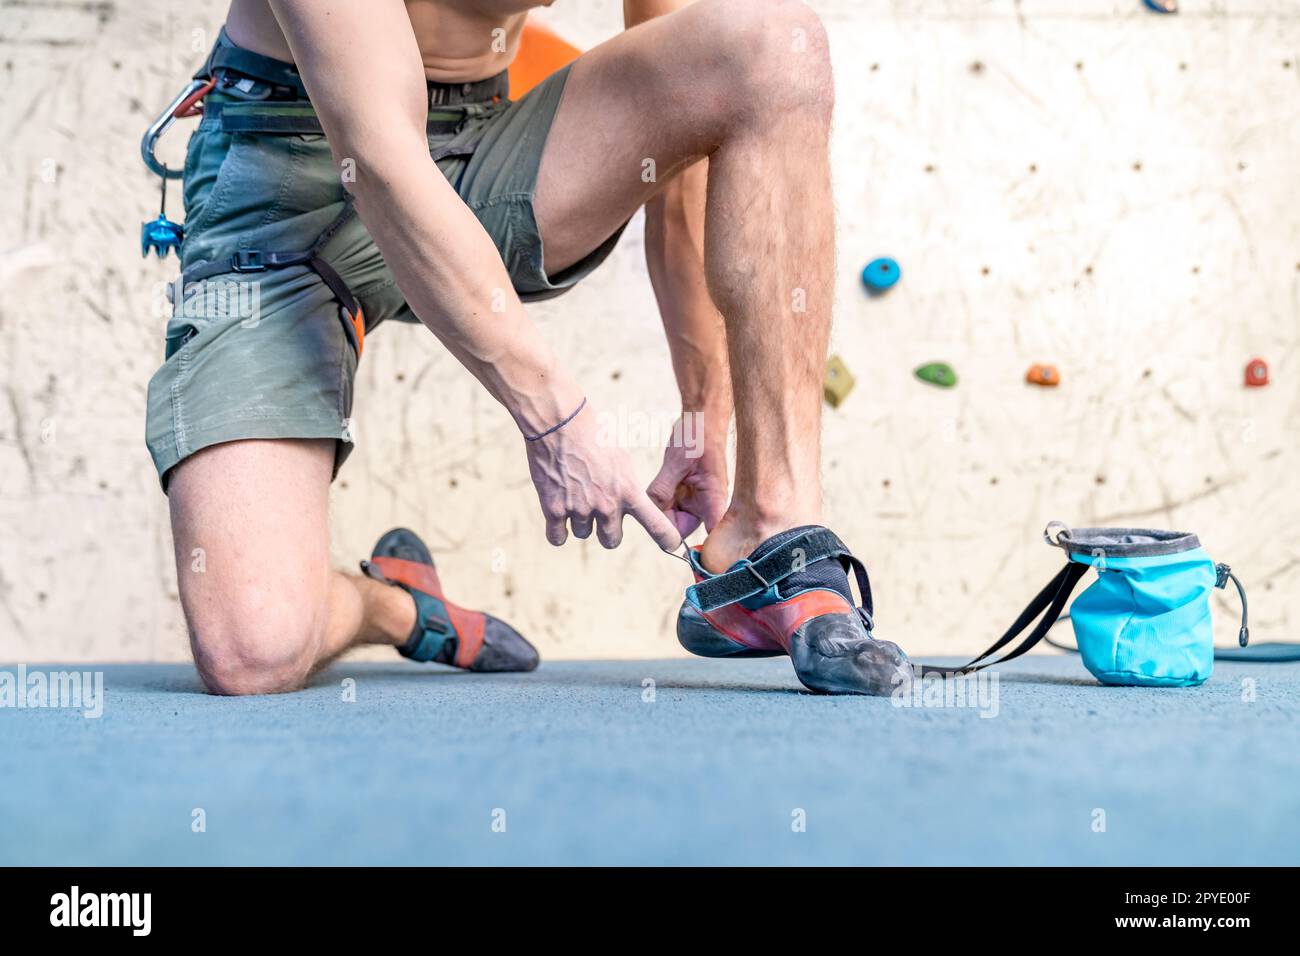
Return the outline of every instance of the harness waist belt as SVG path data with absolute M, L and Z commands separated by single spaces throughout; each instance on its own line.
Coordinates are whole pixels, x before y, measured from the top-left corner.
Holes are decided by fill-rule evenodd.
M 297 67 L 292 63 L 265 56 L 238 46 L 231 40 L 223 27 L 211 52 L 196 74 L 194 79 L 204 79 L 221 74 L 235 74 L 269 84 L 273 87 L 272 98 L 282 100 L 309 99 Z M 508 73 L 504 71 L 495 76 L 469 83 L 426 82 L 429 107 L 478 103 L 507 98 L 509 93 Z M 222 76 L 217 88 L 218 92 L 225 86 L 233 85 L 235 79 Z
M 269 101 L 255 101 L 249 102 L 216 100 L 207 102 L 204 112 L 206 117 L 219 124 L 224 133 L 251 133 L 317 135 L 324 134 L 318 117 L 311 103 L 305 100 L 284 102 Z M 428 135 L 455 134 L 465 120 L 462 113 L 445 109 L 430 109 L 427 116 L 426 131 Z

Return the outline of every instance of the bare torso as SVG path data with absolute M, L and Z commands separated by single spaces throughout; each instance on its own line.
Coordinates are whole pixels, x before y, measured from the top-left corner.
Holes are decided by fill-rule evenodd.
M 407 0 L 406 7 L 420 50 L 427 79 L 444 82 L 470 82 L 494 75 L 507 67 L 516 54 L 527 13 L 530 8 L 549 5 L 548 0 Z M 277 59 L 292 61 L 291 52 L 267 0 L 232 0 L 226 24 L 231 39 L 240 46 Z

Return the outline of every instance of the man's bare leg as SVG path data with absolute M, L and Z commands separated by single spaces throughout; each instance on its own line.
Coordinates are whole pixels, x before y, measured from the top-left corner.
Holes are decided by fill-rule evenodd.
M 298 690 L 312 672 L 356 644 L 403 644 L 415 625 L 415 609 L 411 596 L 395 586 L 330 570 L 328 534 L 328 491 L 334 459 L 333 440 L 249 440 L 210 446 L 187 459 L 171 474 L 169 497 L 179 586 L 196 665 L 206 688 L 217 694 L 261 694 Z
M 702 156 L 709 157 L 704 259 L 709 289 L 726 323 L 737 424 L 737 459 L 733 498 L 725 516 L 706 541 L 701 558 L 708 569 L 720 572 L 773 534 L 798 525 L 821 522 L 820 467 L 821 386 L 830 321 L 834 263 L 833 218 L 827 147 L 832 103 L 832 82 L 824 30 L 813 12 L 795 0 L 705 0 L 637 27 L 588 52 L 574 64 L 542 158 L 536 202 L 548 270 L 557 271 L 582 258 L 660 189 L 674 173 Z M 645 160 L 655 161 L 656 182 L 644 182 Z

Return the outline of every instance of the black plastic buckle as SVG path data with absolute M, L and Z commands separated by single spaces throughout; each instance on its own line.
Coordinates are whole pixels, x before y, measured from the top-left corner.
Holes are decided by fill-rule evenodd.
M 267 266 L 264 260 L 264 254 L 261 250 L 241 249 L 236 252 L 232 260 L 233 271 L 240 273 L 265 271 Z

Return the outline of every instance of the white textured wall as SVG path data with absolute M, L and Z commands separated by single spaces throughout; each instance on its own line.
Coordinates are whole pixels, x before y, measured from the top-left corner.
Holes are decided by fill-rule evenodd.
M 834 47 L 838 100 L 834 153 L 841 253 L 834 347 L 859 380 L 849 402 L 825 416 L 828 521 L 871 565 L 881 631 L 914 652 L 973 652 L 1002 627 L 1061 561 L 1038 538 L 1045 521 L 1143 524 L 1197 531 L 1216 558 L 1234 563 L 1251 590 L 1256 638 L 1291 640 L 1300 572 L 1297 325 L 1300 310 L 1300 0 L 1184 0 L 1180 16 L 1152 16 L 1135 0 L 821 0 Z M 165 505 L 142 441 L 145 386 L 163 346 L 152 290 L 176 265 L 139 259 L 138 223 L 154 214 L 156 183 L 137 158 L 139 133 L 194 68 L 193 30 L 207 46 L 223 5 L 141 0 L 136 3 L 0 3 L 0 225 L 0 659 L 183 659 L 187 653 L 172 567 Z M 369 341 L 357 388 L 358 447 L 334 490 L 333 537 L 337 561 L 350 566 L 389 525 L 406 523 L 428 534 L 455 599 L 490 608 L 522 626 L 550 657 L 675 655 L 672 627 L 685 569 L 635 534 L 612 555 L 593 542 L 548 547 L 512 423 L 420 327 L 386 326 Z M 604 410 L 671 415 L 675 394 L 643 263 L 639 229 L 632 229 L 604 269 L 572 294 L 531 310 Z M 590 46 L 619 27 L 617 0 L 563 0 L 542 16 L 576 42 Z M 867 300 L 856 278 L 862 263 L 880 253 L 899 257 L 905 278 L 885 299 Z M 916 383 L 910 369 L 932 358 L 954 363 L 962 382 L 949 392 Z M 1056 362 L 1065 381 L 1057 391 L 1030 389 L 1021 378 L 1032 361 Z M 1242 366 L 1255 354 L 1271 362 L 1274 385 L 1243 389 Z M 1231 641 L 1236 605 L 1219 598 L 1219 636 Z M 647 481 L 658 463 L 658 448 L 632 450 Z M 163 150 L 176 161 L 185 136 L 174 133 Z

